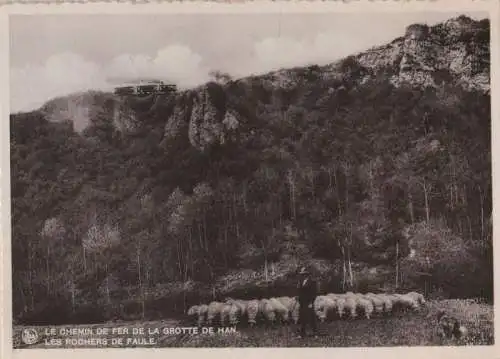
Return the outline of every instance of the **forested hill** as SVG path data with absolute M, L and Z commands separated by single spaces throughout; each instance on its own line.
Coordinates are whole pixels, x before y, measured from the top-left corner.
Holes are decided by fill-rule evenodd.
M 12 233 L 14 315 L 17 321 L 28 323 L 82 322 L 175 315 L 190 305 L 235 294 L 242 298 L 276 294 L 293 295 L 293 273 L 299 263 L 307 263 L 315 268 L 323 290 L 393 291 L 413 288 L 435 297 L 492 297 L 492 212 L 489 71 L 489 20 L 477 22 L 463 16 L 432 27 L 412 25 L 400 39 L 330 65 L 296 68 L 235 80 L 223 75 L 200 87 L 167 95 L 123 97 L 96 91 L 54 99 L 36 111 L 11 115 Z

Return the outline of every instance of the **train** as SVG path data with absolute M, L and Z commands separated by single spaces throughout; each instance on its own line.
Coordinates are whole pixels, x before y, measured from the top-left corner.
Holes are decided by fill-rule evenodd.
M 177 91 L 177 86 L 173 84 L 166 84 L 162 81 L 139 81 L 130 83 L 114 88 L 115 95 L 122 96 L 145 96 L 153 94 L 166 94 L 173 93 Z

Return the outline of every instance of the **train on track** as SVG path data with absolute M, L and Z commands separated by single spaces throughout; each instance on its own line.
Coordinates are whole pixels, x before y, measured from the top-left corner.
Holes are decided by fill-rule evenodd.
M 125 83 L 120 86 L 114 88 L 115 95 L 122 96 L 145 96 L 155 94 L 168 94 L 173 93 L 177 91 L 176 85 L 172 84 L 166 84 L 162 81 L 151 80 L 145 81 L 139 80 L 141 81 L 137 81 Z

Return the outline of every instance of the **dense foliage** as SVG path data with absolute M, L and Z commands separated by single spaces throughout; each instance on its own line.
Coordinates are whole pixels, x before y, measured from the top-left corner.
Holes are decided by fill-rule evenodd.
M 133 108 L 141 129 L 128 134 L 115 127 L 110 110 L 116 100 L 108 94 L 91 94 L 104 100 L 98 109 L 91 112 L 91 123 L 81 134 L 74 131 L 70 122 L 50 122 L 43 111 L 11 115 L 13 297 L 15 319 L 22 322 L 84 322 L 182 313 L 187 305 L 240 291 L 240 298 L 278 291 L 290 295 L 292 273 L 299 261 L 316 265 L 324 291 L 417 289 L 438 297 L 492 297 L 492 219 L 490 97 L 447 82 L 436 88 L 393 87 L 382 73 L 362 83 L 355 81 L 366 70 L 347 62 L 343 80 L 323 80 L 314 66 L 300 75 L 307 80 L 288 91 L 263 85 L 259 78 L 212 84 L 214 94 L 225 97 L 222 105 L 236 112 L 240 126 L 225 142 L 202 152 L 191 145 L 187 136 L 173 135 L 165 142 L 165 122 L 182 102 L 184 111 L 191 111 L 192 93 L 179 93 L 175 102 L 166 97 L 148 98 L 127 105 Z

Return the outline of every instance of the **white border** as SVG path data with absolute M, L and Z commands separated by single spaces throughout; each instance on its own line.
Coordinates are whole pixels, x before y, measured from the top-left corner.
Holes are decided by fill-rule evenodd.
M 106 14 L 231 13 L 277 13 L 378 12 L 398 12 L 421 11 L 429 12 L 452 11 L 484 11 L 489 13 L 491 26 L 491 65 L 492 140 L 493 206 L 494 224 L 498 221 L 499 191 L 496 182 L 499 174 L 497 162 L 500 146 L 494 140 L 500 118 L 499 75 L 500 58 L 499 54 L 500 36 L 499 31 L 500 5 L 498 0 L 450 0 L 430 1 L 414 0 L 372 1 L 368 0 L 292 1 L 275 1 L 257 0 L 252 2 L 222 3 L 194 1 L 139 4 L 121 3 L 49 4 L 20 4 L 0 6 L 0 85 L 0 111 L 2 118 L 0 122 L 1 145 L 0 170 L 0 219 L 1 247 L 2 290 L 0 299 L 2 314 L 0 318 L 2 338 L 0 358 L 85 358 L 92 356 L 126 359 L 135 358 L 139 355 L 143 358 L 188 357 L 196 357 L 217 358 L 238 356 L 242 359 L 259 357 L 280 358 L 327 358 L 345 356 L 356 358 L 368 357 L 393 358 L 472 358 L 476 357 L 491 358 L 500 358 L 500 352 L 497 348 L 498 344 L 486 347 L 403 347 L 381 348 L 281 348 L 269 349 L 265 348 L 247 349 L 234 348 L 220 349 L 189 349 L 185 348 L 173 349 L 168 348 L 150 349 L 44 349 L 12 350 L 11 280 L 10 175 L 9 118 L 9 29 L 8 20 L 9 14 Z M 495 304 L 495 342 L 498 343 L 499 314 Z M 498 278 L 500 266 L 494 261 L 494 276 Z M 494 258 L 500 256 L 500 247 L 494 244 Z M 495 298 L 498 298 L 499 281 L 495 280 Z M 499 235 L 495 224 L 493 230 L 494 243 Z

